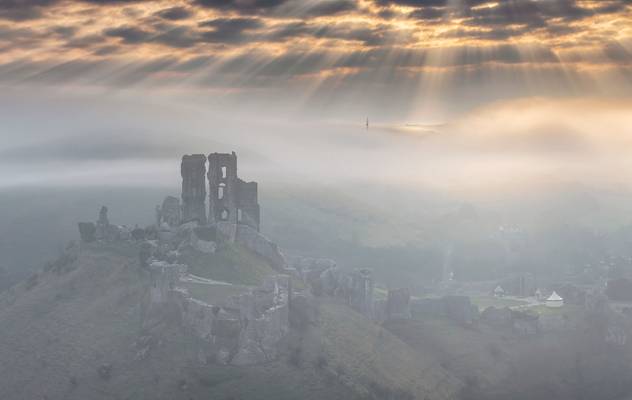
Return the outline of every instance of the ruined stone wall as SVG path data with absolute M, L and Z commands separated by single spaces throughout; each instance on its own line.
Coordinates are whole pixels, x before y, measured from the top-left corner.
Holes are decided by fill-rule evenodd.
M 187 272 L 187 266 L 182 264 L 173 264 L 163 261 L 154 260 L 149 263 L 151 280 L 150 297 L 151 304 L 161 304 L 173 300 L 171 292 L 176 289 L 178 283 L 181 275 Z
M 235 242 L 240 244 L 267 260 L 275 270 L 281 270 L 287 267 L 287 263 L 283 255 L 276 244 L 265 237 L 252 227 L 245 225 L 237 225 L 236 228 Z
M 299 257 L 295 256 L 290 258 L 290 270 L 294 270 L 298 274 L 314 296 L 332 296 L 342 300 L 355 310 L 370 318 L 376 317 L 375 313 L 374 284 L 371 269 L 357 269 L 351 272 L 346 272 L 338 269 L 334 260 L 325 258 Z
M 373 316 L 373 300 L 374 286 L 372 278 L 371 270 L 367 269 L 356 269 L 350 276 L 351 283 L 350 304 L 355 310 L 371 317 Z
M 207 222 L 205 202 L 206 194 L 206 182 L 205 178 L 206 168 L 206 157 L 201 154 L 195 154 L 193 155 L 187 155 L 183 156 L 181 165 L 182 187 L 182 218 L 184 222 L 196 220 L 203 224 Z
M 209 165 L 207 175 L 209 186 L 209 223 L 226 222 L 237 223 L 237 194 L 238 196 L 237 159 L 235 152 L 230 154 L 224 153 L 211 153 L 208 157 Z
M 167 223 L 171 227 L 176 227 L 181 224 L 182 218 L 182 208 L 179 199 L 175 197 L 171 196 L 167 196 L 163 201 L 162 205 L 159 209 L 159 213 L 157 221 L 158 228 L 163 222 Z
M 209 165 L 207 175 L 209 186 L 209 223 L 215 223 L 224 222 L 247 225 L 258 231 L 260 227 L 260 208 L 258 202 L 258 186 L 256 182 L 246 182 L 238 178 L 237 171 L 237 157 L 234 153 L 211 153 L 208 157 Z
M 247 225 L 258 231 L 260 228 L 260 207 L 258 203 L 258 186 L 256 182 L 245 182 L 238 178 L 237 205 L 237 219 L 239 224 Z
M 198 353 L 202 362 L 216 362 L 221 364 L 250 365 L 274 360 L 278 355 L 278 344 L 289 331 L 289 307 L 291 291 L 290 278 L 286 275 L 279 275 L 268 277 L 261 286 L 254 288 L 247 292 L 229 298 L 222 304 L 210 304 L 191 297 L 186 289 L 177 285 L 186 274 L 186 266 L 153 260 L 151 264 L 152 287 L 150 291 L 151 304 L 155 307 L 163 307 L 168 303 L 175 304 L 180 311 L 183 327 L 198 340 Z

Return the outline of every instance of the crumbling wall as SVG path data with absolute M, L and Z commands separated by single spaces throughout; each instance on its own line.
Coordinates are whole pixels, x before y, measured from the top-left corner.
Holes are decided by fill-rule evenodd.
M 231 154 L 225 153 L 212 153 L 208 156 L 209 166 L 207 174 L 209 185 L 209 222 L 214 223 L 226 222 L 236 224 L 241 224 L 249 226 L 259 232 L 260 227 L 260 208 L 258 202 L 258 186 L 256 182 L 246 182 L 238 178 L 237 169 L 237 156 L 233 151 Z
M 287 265 L 285 258 L 276 244 L 268 239 L 253 228 L 247 225 L 237 225 L 234 241 L 244 246 L 258 255 L 264 258 L 275 270 L 283 270 Z
M 273 360 L 278 356 L 277 351 L 279 341 L 289 332 L 289 308 L 291 289 L 290 278 L 285 275 L 278 275 L 267 278 L 261 286 L 252 289 L 248 292 L 230 298 L 222 305 L 209 304 L 191 297 L 186 290 L 177 285 L 186 273 L 186 266 L 155 260 L 150 263 L 152 284 L 150 300 L 153 307 L 164 307 L 166 303 L 176 304 L 180 311 L 183 327 L 198 340 L 200 358 L 207 362 L 215 362 L 223 364 L 250 365 Z
M 158 208 L 158 213 L 157 226 L 161 226 L 163 222 L 167 224 L 171 227 L 176 227 L 181 224 L 182 218 L 181 207 L 179 199 L 175 197 L 171 196 L 167 196 L 163 201 L 162 206 Z
M 96 241 L 96 227 L 95 223 L 91 222 L 79 222 L 78 225 L 81 241 L 88 243 Z
M 99 212 L 99 216 L 96 223 L 90 222 L 79 222 L 78 225 L 80 236 L 82 241 L 88 243 L 93 242 L 97 240 L 102 241 L 111 242 L 119 240 L 126 240 L 131 239 L 131 235 L 132 229 L 124 225 L 116 225 L 110 224 L 108 216 L 108 209 L 106 206 L 102 206 Z
M 237 222 L 240 224 L 246 225 L 258 231 L 260 230 L 260 207 L 258 203 L 258 184 L 255 182 L 246 182 L 238 178 L 237 193 Z
M 371 269 L 357 269 L 350 275 L 351 283 L 351 290 L 349 299 L 351 307 L 357 311 L 371 317 L 373 316 L 373 297 L 374 289 Z
M 231 154 L 223 153 L 211 153 L 208 157 L 209 165 L 207 175 L 209 186 L 209 223 L 226 222 L 237 224 L 237 180 L 237 159 L 236 155 L 233 151 Z
M 172 264 L 165 261 L 160 261 L 154 260 L 149 263 L 151 284 L 150 293 L 150 300 L 152 304 L 160 304 L 173 300 L 172 294 L 171 292 L 176 289 L 178 283 L 181 275 L 187 272 L 187 266 L 182 264 Z
M 206 182 L 205 178 L 206 168 L 206 157 L 201 154 L 195 154 L 193 155 L 187 155 L 183 156 L 181 165 L 182 187 L 182 218 L 184 222 L 195 220 L 202 224 L 207 223 L 205 202 L 206 194 Z
M 315 296 L 332 296 L 340 299 L 357 311 L 371 318 L 375 317 L 374 283 L 371 269 L 357 269 L 349 273 L 339 270 L 333 260 L 325 258 L 299 257 L 291 257 L 290 270 L 295 270 Z

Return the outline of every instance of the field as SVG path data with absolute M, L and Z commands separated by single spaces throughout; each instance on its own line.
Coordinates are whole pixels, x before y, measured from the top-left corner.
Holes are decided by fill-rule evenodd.
M 470 298 L 471 302 L 475 305 L 482 311 L 488 307 L 494 307 L 498 308 L 522 306 L 528 304 L 528 302 L 516 299 L 510 298 L 502 298 L 490 296 L 471 296 Z

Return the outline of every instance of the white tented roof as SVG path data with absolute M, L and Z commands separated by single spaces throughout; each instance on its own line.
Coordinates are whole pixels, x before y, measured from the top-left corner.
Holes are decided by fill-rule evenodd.
M 504 293 L 504 289 L 499 285 L 500 286 L 497 286 L 494 290 L 495 293 L 500 293 L 500 292 Z
M 549 298 L 548 297 L 547 301 L 561 301 L 563 300 L 554 290 L 553 292 Z

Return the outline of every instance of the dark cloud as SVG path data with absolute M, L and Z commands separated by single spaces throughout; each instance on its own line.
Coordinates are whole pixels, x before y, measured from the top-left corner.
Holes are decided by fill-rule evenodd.
M 246 13 L 255 13 L 273 9 L 286 3 L 289 0 L 211 0 L 194 0 L 196 4 L 205 7 L 223 10 L 227 10 Z
M 378 46 L 386 43 L 392 33 L 384 26 L 376 26 L 365 24 L 356 24 L 354 25 L 346 23 L 320 24 L 311 24 L 304 22 L 296 22 L 287 24 L 277 28 L 268 35 L 264 40 L 277 41 L 281 41 L 297 37 L 311 37 L 319 39 L 335 39 L 361 42 L 368 46 Z M 405 43 L 405 37 L 400 35 L 398 39 L 401 44 Z
M 617 42 L 610 42 L 605 45 L 603 50 L 605 54 L 609 59 L 618 63 L 625 64 L 632 64 L 632 53 L 619 43 Z
M 408 16 L 414 19 L 429 20 L 436 20 L 441 18 L 445 15 L 446 11 L 443 7 L 424 7 L 423 8 L 419 8 L 411 12 Z
M 422 8 L 431 7 L 449 7 L 467 8 L 480 5 L 482 4 L 494 2 L 493 0 L 460 0 L 456 2 L 449 0 L 377 0 L 377 3 L 383 6 L 394 5 Z
M 86 35 L 77 37 L 75 37 L 71 40 L 70 40 L 65 43 L 65 47 L 72 48 L 89 49 L 95 46 L 103 43 L 103 38 L 101 35 L 94 34 L 90 35 Z
M 153 35 L 149 32 L 137 27 L 131 26 L 124 26 L 120 27 L 107 29 L 103 32 L 107 36 L 114 37 L 122 39 L 124 43 L 131 44 L 135 44 L 144 43 L 150 41 Z
M 255 29 L 263 26 L 263 23 L 259 19 L 255 18 L 218 18 L 209 20 L 199 23 L 199 27 L 210 27 L 218 30 L 225 31 L 241 31 L 251 29 Z
M 73 37 L 77 31 L 77 28 L 72 26 L 55 26 L 50 29 L 49 32 L 54 35 L 60 37 L 68 39 Z
M 0 26 L 0 41 L 12 41 L 29 40 L 41 37 L 37 32 L 29 28 L 14 28 L 7 26 Z
M 44 10 L 48 7 L 62 3 L 63 0 L 0 0 L 0 19 L 4 19 L 16 21 L 22 21 L 41 18 L 45 16 Z M 150 0 L 73 0 L 76 2 L 98 5 L 117 5 L 132 4 Z
M 104 46 L 96 47 L 92 53 L 97 56 L 106 56 L 117 53 L 118 52 L 122 50 L 119 46 L 111 45 L 108 45 Z
M 184 7 L 173 7 L 164 9 L 155 13 L 155 15 L 161 18 L 174 21 L 179 20 L 184 20 L 190 18 L 194 14 L 192 10 Z
M 468 24 L 478 26 L 503 26 L 517 24 L 527 26 L 531 28 L 545 27 L 550 19 L 561 18 L 568 22 L 579 20 L 592 15 L 592 11 L 588 9 L 578 6 L 575 0 L 547 0 L 543 1 L 527 0 L 520 0 L 509 2 L 500 2 L 497 7 L 481 8 L 469 12 L 471 18 L 466 21 Z
M 122 5 L 138 3 L 146 2 L 150 2 L 153 0 L 76 0 L 74 1 L 88 3 L 98 5 Z
M 197 28 L 166 23 L 151 24 L 152 31 L 131 26 L 123 26 L 104 30 L 104 36 L 119 38 L 126 44 L 154 43 L 176 48 L 187 48 L 203 43 L 239 43 L 252 38 L 251 33 L 255 30 L 266 26 L 259 18 L 217 18 L 199 23 Z
M 604 0 L 589 2 L 579 2 L 575 0 L 515 0 L 498 2 L 490 0 L 463 0 L 459 1 L 435 0 L 376 0 L 376 4 L 386 7 L 393 5 L 413 7 L 415 9 L 409 13 L 409 17 L 427 22 L 436 21 L 458 17 L 463 19 L 464 24 L 473 28 L 485 28 L 481 29 L 460 30 L 451 34 L 460 36 L 493 40 L 505 40 L 513 37 L 527 34 L 537 29 L 542 29 L 552 35 L 562 35 L 577 32 L 574 28 L 567 26 L 571 23 L 600 14 L 608 14 L 624 11 L 628 5 L 632 4 L 632 0 Z M 476 7 L 487 3 L 498 3 L 492 7 Z
M 40 18 L 43 14 L 42 9 L 57 2 L 57 0 L 2 0 L 0 3 L 0 19 L 6 19 L 16 21 L 21 21 Z
M 330 16 L 344 13 L 358 9 L 357 8 L 357 2 L 350 0 L 328 0 L 319 2 L 308 10 L 306 14 L 308 16 Z
M 264 27 L 264 23 L 260 20 L 256 18 L 218 18 L 216 19 L 208 20 L 200 23 L 199 26 L 203 28 L 211 28 L 213 29 L 202 32 L 200 36 L 202 41 L 214 43 L 236 43 L 244 41 L 249 37 L 248 32 Z

